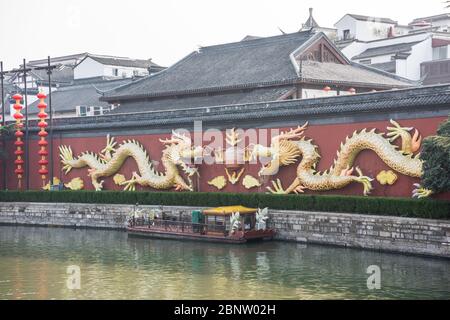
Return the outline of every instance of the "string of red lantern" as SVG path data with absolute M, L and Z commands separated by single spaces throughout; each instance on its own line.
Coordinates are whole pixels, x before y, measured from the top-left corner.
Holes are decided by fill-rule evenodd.
M 38 116 L 40 120 L 38 126 L 40 129 L 38 135 L 40 139 L 38 143 L 40 149 L 38 153 L 41 158 L 38 163 L 41 168 L 37 171 L 41 176 L 43 188 L 46 184 L 46 176 L 48 173 L 47 165 L 49 163 L 47 159 L 48 153 L 47 148 L 48 142 L 45 140 L 48 135 L 46 129 L 48 125 L 46 121 L 48 115 L 45 111 L 47 105 L 44 101 L 47 96 L 44 93 L 40 92 L 37 96 L 40 101 L 38 105 L 39 110 Z
M 22 131 L 23 127 L 23 123 L 22 121 L 24 117 L 21 112 L 23 106 L 21 105 L 22 97 L 20 94 L 15 94 L 13 97 L 15 103 L 13 107 L 15 111 L 15 113 L 13 116 L 16 121 L 15 128 L 16 132 L 15 133 L 16 140 L 15 143 L 16 149 L 15 153 L 16 157 L 15 164 L 16 166 L 15 173 L 18 179 L 18 189 L 21 189 L 22 180 L 24 172 L 23 166 L 24 162 L 23 158 L 24 152 L 23 148 L 24 144 L 23 138 L 24 134 Z

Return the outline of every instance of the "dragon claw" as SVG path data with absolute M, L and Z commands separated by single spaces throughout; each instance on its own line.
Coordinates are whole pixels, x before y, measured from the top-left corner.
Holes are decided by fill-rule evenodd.
M 348 165 L 347 168 L 342 170 L 340 176 L 343 177 L 348 177 L 352 175 L 354 171 L 354 170 L 353 166 L 351 169 Z
M 275 180 L 277 181 L 271 181 L 273 188 L 273 190 L 271 187 L 267 187 L 267 189 L 270 193 L 275 194 L 286 194 L 286 192 L 283 187 L 280 179 Z
M 413 134 L 411 145 L 411 150 L 413 153 L 418 151 L 420 148 L 422 141 L 422 137 L 417 129 L 415 129 L 414 136 Z
M 371 178 L 367 176 L 364 176 L 360 168 L 358 167 L 356 167 L 356 172 L 357 170 L 358 176 L 355 180 L 360 183 L 363 184 L 364 190 L 363 192 L 364 196 L 368 196 L 373 189 L 372 183 L 371 183 L 374 179 Z
M 306 187 L 299 185 L 301 186 L 299 186 L 294 189 L 294 193 L 297 194 L 306 192 L 305 191 Z
M 389 132 L 385 135 L 390 138 L 388 140 L 391 142 L 393 142 L 404 134 L 409 132 L 414 128 L 410 127 L 401 127 L 399 123 L 393 120 L 390 120 L 390 123 L 394 125 L 394 127 L 387 127 L 387 129 Z
M 138 177 L 136 172 L 133 172 L 131 179 L 127 181 L 125 181 L 120 184 L 121 186 L 125 186 L 124 189 L 124 191 L 136 191 L 136 185 L 138 182 Z
M 417 188 L 413 190 L 412 198 L 418 198 L 416 199 L 426 198 L 432 195 L 433 193 L 433 191 L 425 188 L 423 187 L 419 184 L 415 184 L 413 185 Z
M 99 181 L 101 182 L 93 181 L 92 183 L 96 191 L 100 191 L 104 188 L 103 187 L 104 180 Z
M 102 150 L 101 150 L 99 155 L 102 160 L 107 161 L 111 159 L 112 157 L 112 153 L 116 152 L 115 147 L 117 144 L 117 143 L 114 138 L 115 137 L 110 137 L 110 135 L 107 135 L 107 142 L 105 148 Z

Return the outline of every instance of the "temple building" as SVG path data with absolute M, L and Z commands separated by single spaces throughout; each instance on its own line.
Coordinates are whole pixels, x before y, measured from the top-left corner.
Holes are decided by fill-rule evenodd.
M 106 92 L 100 100 L 120 106 L 111 112 L 118 113 L 132 113 L 146 111 L 177 109 L 236 104 L 244 104 L 282 100 L 303 99 L 337 95 L 345 95 L 411 87 L 413 83 L 403 78 L 353 62 L 344 55 L 323 32 L 310 30 L 295 33 L 263 38 L 247 38 L 243 41 L 205 47 L 201 47 L 167 69 L 155 74 Z

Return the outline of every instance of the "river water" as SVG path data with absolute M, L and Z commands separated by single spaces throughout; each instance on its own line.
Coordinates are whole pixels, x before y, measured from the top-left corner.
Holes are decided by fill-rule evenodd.
M 57 228 L 0 226 L 0 299 L 425 299 L 450 299 L 450 260 L 428 258 L 333 247 L 277 242 L 258 243 L 242 245 L 226 245 L 181 241 L 129 238 L 125 232 L 101 230 L 77 230 Z M 367 268 L 372 265 L 379 266 L 381 271 L 381 289 L 369 290 L 367 286 Z M 79 282 L 68 273 L 68 266 L 78 266 L 80 271 Z M 81 289 L 73 289 L 78 283 Z

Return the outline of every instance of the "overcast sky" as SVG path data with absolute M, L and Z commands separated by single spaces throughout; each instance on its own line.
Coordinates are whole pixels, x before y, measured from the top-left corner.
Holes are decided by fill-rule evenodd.
M 152 58 L 154 62 L 165 66 L 169 66 L 194 50 L 199 45 L 204 46 L 241 40 L 246 35 L 270 36 L 279 34 L 279 27 L 286 32 L 296 32 L 308 16 L 308 8 L 313 6 L 315 19 L 321 26 L 331 27 L 346 13 L 352 13 L 391 18 L 402 24 L 408 24 L 413 18 L 444 13 L 444 0 L 428 0 L 424 1 L 410 0 L 256 0 L 192 0 L 188 1 L 174 0 L 39 0 L 0 0 L 0 60 L 3 60 L 7 68 L 15 67 L 25 58 L 29 60 L 83 52 L 139 58 Z

